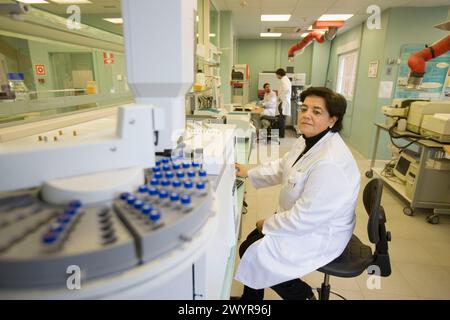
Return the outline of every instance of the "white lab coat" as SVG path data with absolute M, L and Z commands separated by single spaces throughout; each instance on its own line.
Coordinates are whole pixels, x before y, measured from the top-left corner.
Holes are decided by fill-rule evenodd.
M 282 109 L 283 115 L 288 116 L 292 115 L 291 114 L 291 82 L 287 76 L 283 76 L 280 80 L 280 85 L 278 93 L 279 104 L 281 101 L 282 105 Z
M 262 105 L 264 108 L 264 112 L 263 110 L 262 115 L 271 116 L 275 116 L 277 103 L 277 97 L 275 92 L 273 91 L 268 92 L 270 93 L 265 93 L 264 98 L 264 100 L 262 101 Z
M 235 279 L 252 288 L 258 289 L 267 287 L 303 276 L 329 263 L 342 253 L 352 235 L 355 224 L 355 210 L 360 184 L 360 174 L 354 158 L 338 133 L 329 132 L 320 140 L 292 167 L 294 162 L 305 147 L 305 140 L 301 136 L 296 142 L 290 152 L 281 158 L 249 171 L 249 178 L 253 186 L 257 188 L 281 184 L 277 213 L 266 219 L 262 230 L 265 237 L 252 244 L 246 251 L 241 260 L 236 273 Z

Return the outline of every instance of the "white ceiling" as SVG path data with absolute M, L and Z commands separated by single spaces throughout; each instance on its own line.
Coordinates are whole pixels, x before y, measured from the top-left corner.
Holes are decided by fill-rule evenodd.
M 299 27 L 306 29 L 324 13 L 350 13 L 354 14 L 338 32 L 341 33 L 363 22 L 369 16 L 366 12 L 367 7 L 374 4 L 380 6 L 382 11 L 390 7 L 409 6 L 419 7 L 444 6 L 450 6 L 450 0 L 211 0 L 218 10 L 227 10 L 232 11 L 234 29 L 237 38 L 259 38 L 260 32 L 265 32 L 267 27 Z M 121 16 L 120 0 L 90 0 L 92 4 L 81 4 L 81 22 L 117 34 L 122 34 L 122 27 L 103 20 L 104 17 L 113 18 Z M 31 6 L 65 17 L 70 16 L 66 12 L 68 5 L 51 3 L 39 5 L 34 4 Z M 292 14 L 291 20 L 287 22 L 260 22 L 260 14 Z M 299 39 L 302 32 L 298 34 L 283 34 L 282 39 Z M 14 0 L 0 0 L 0 3 L 14 3 Z M 167 0 L 147 0 L 151 1 L 169 1 Z M 246 7 L 240 4 L 246 2 Z
M 212 0 L 218 10 L 227 10 L 232 11 L 232 16 L 235 35 L 239 38 L 260 38 L 259 34 L 266 31 L 267 27 L 300 27 L 306 29 L 323 14 L 336 14 L 340 13 L 355 14 L 352 18 L 346 21 L 345 26 L 339 29 L 340 34 L 363 22 L 369 16 L 366 12 L 368 5 L 378 5 L 382 11 L 391 7 L 421 7 L 444 6 L 450 6 L 450 0 Z M 292 14 L 291 19 L 287 22 L 260 22 L 260 14 Z M 299 39 L 301 34 L 283 34 L 281 38 L 288 39 Z

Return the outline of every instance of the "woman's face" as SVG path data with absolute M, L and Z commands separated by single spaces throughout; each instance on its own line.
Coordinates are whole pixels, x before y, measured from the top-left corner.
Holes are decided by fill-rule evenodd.
M 298 126 L 300 130 L 304 136 L 309 137 L 315 136 L 323 131 L 328 127 L 334 125 L 337 120 L 336 116 L 330 117 L 328 112 L 324 98 L 316 96 L 309 96 L 305 98 L 303 104 L 299 108 Z

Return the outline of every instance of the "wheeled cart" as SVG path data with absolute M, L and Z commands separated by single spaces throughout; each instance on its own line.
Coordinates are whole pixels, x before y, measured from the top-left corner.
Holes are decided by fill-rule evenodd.
M 382 179 L 384 183 L 390 187 L 410 205 L 403 209 L 404 214 L 410 216 L 414 214 L 415 209 L 432 209 L 434 212 L 425 219 L 430 223 L 435 224 L 439 223 L 439 214 L 450 214 L 450 161 L 442 157 L 444 145 L 434 141 L 424 139 L 420 139 L 420 134 L 416 138 L 412 137 L 404 139 L 418 146 L 420 155 L 414 172 L 408 171 L 406 179 L 406 184 L 396 179 L 392 179 L 383 174 L 384 168 L 375 168 L 375 163 L 380 134 L 381 130 L 389 131 L 388 125 L 376 123 L 376 134 L 369 171 L 365 173 L 368 178 L 372 178 L 374 173 Z

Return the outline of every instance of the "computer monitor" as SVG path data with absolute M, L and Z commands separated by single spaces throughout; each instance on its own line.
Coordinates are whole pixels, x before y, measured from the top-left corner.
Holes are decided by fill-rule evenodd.
M 401 180 L 401 181 L 406 182 L 406 178 L 411 165 L 413 165 L 418 162 L 417 161 L 417 157 L 413 154 L 405 151 L 403 151 L 400 155 L 395 165 L 393 172 L 395 176 Z

